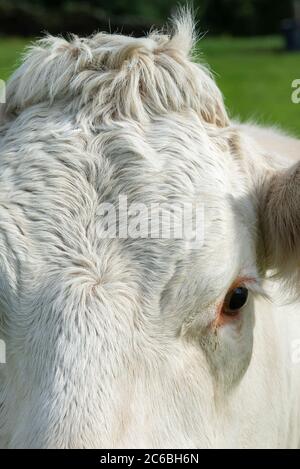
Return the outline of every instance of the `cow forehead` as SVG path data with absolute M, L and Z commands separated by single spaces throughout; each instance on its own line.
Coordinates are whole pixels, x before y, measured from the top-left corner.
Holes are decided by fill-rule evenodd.
M 32 120 L 26 111 L 18 117 L 17 135 L 13 126 L 8 129 L 2 141 L 1 184 L 3 188 L 1 196 L 12 214 L 11 223 L 18 223 L 20 246 L 26 245 L 30 256 L 38 258 L 61 271 L 63 267 L 91 262 L 96 272 L 103 269 L 102 262 L 109 263 L 111 251 L 115 249 L 139 270 L 152 271 L 154 280 L 166 269 L 166 264 L 173 265 L 187 256 L 187 247 L 185 241 L 173 239 L 128 239 L 102 240 L 103 220 L 99 215 L 100 204 L 111 204 L 116 207 L 122 196 L 127 198 L 127 207 L 135 203 L 142 203 L 149 208 L 153 203 L 179 205 L 183 202 L 204 206 L 204 241 L 197 253 L 204 277 L 212 278 L 217 266 L 219 274 L 229 269 L 214 253 L 217 246 L 229 255 L 234 246 L 232 197 L 238 199 L 244 188 L 236 170 L 234 161 L 214 144 L 200 121 L 193 115 L 187 117 L 169 116 L 143 126 L 134 122 L 121 122 L 93 133 L 75 124 L 71 118 L 63 117 L 60 109 L 51 113 L 41 107 Z M 118 246 L 112 250 L 106 246 Z M 152 211 L 146 214 L 151 218 Z

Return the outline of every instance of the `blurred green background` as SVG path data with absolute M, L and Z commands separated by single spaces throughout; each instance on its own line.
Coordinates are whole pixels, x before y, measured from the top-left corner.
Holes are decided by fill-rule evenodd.
M 300 105 L 291 103 L 292 80 L 300 77 L 300 52 L 285 52 L 285 41 L 281 31 L 282 19 L 298 16 L 293 0 L 199 0 L 193 1 L 198 21 L 198 30 L 206 33 L 205 37 L 198 42 L 199 60 L 209 65 L 224 95 L 226 104 L 231 116 L 243 120 L 250 119 L 258 123 L 277 125 L 300 137 Z M 54 34 L 64 34 L 71 32 L 82 34 L 90 34 L 96 29 L 101 29 L 129 33 L 140 35 L 153 24 L 159 27 L 166 21 L 176 6 L 182 2 L 167 0 L 140 1 L 136 0 L 93 0 L 86 2 L 59 0 L 37 0 L 17 1 L 0 0 L 0 78 L 6 80 L 18 63 L 24 47 L 31 42 L 34 37 L 39 36 L 46 30 Z

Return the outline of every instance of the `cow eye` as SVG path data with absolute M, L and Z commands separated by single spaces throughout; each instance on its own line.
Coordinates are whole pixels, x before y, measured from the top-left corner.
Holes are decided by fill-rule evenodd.
M 246 287 L 240 286 L 230 291 L 226 296 L 224 303 L 223 310 L 224 314 L 232 316 L 237 315 L 242 308 L 246 305 L 248 297 L 248 290 Z

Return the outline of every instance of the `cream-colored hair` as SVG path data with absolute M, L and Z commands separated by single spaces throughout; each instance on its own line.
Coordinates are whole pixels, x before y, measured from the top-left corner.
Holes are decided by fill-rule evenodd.
M 29 48 L 23 64 L 15 73 L 9 83 L 7 94 L 7 104 L 4 111 L 7 115 L 17 114 L 29 106 L 43 102 L 63 101 L 64 105 L 79 106 L 93 124 L 114 119 L 131 118 L 140 122 L 172 112 L 183 112 L 188 109 L 194 109 L 204 121 L 222 127 L 229 123 L 221 94 L 206 67 L 194 62 L 192 58 L 196 39 L 193 20 L 191 14 L 181 14 L 174 19 L 171 33 L 167 34 L 151 31 L 146 39 L 99 33 L 87 38 L 72 36 L 70 40 L 48 36 Z

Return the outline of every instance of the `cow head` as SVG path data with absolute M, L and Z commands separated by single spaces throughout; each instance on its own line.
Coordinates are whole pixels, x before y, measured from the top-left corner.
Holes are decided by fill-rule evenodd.
M 1 331 L 7 347 L 7 363 L 1 367 L 0 387 L 0 430 L 2 446 L 12 447 L 207 446 L 215 444 L 220 406 L 241 383 L 251 360 L 253 341 L 255 298 L 263 293 L 260 280 L 268 264 L 278 268 L 293 258 L 297 243 L 297 189 L 298 167 L 285 172 L 272 173 L 263 154 L 229 122 L 220 92 L 206 69 L 192 60 L 193 29 L 190 17 L 175 20 L 173 33 L 167 36 L 153 31 L 146 39 L 99 33 L 87 39 L 73 38 L 69 41 L 49 36 L 33 47 L 10 81 L 7 90 L 7 103 L 1 110 L 0 145 L 0 309 Z M 120 196 L 126 196 L 128 207 L 134 204 L 170 206 L 186 203 L 202 208 L 203 237 L 196 242 L 180 237 L 119 235 L 128 214 L 119 209 Z M 156 213 L 147 211 L 138 219 L 150 223 Z M 117 210 L 107 218 L 102 204 L 109 204 Z M 115 223 L 117 236 L 104 235 Z

